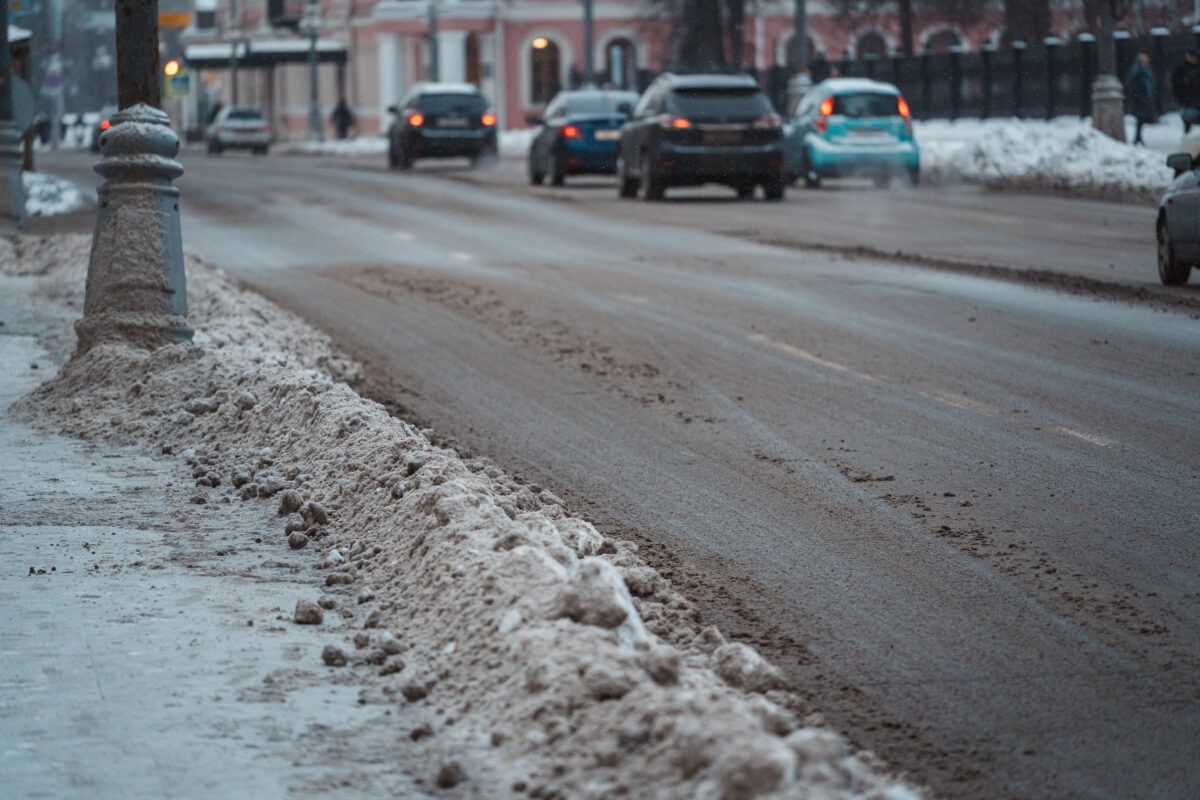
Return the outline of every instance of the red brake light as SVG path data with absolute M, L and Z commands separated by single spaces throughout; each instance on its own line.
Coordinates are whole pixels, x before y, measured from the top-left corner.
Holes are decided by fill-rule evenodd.
M 482 124 L 487 127 L 495 126 L 497 123 L 497 115 L 491 112 L 487 112 L 482 115 L 481 120 Z
M 419 127 L 423 125 L 425 120 L 424 115 L 419 112 L 414 112 L 409 114 L 407 120 L 409 125 L 413 127 Z
M 674 118 L 671 122 L 671 127 L 677 129 L 690 129 L 692 126 L 690 121 L 685 118 Z
M 904 117 L 909 117 L 911 113 L 910 108 L 903 96 L 898 99 L 897 109 L 899 114 Z
M 833 114 L 834 106 L 834 97 L 827 97 L 821 104 L 819 108 L 819 113 L 814 122 L 815 129 L 820 133 L 826 133 L 828 129 L 828 117 Z
M 107 119 L 103 119 L 99 125 L 100 130 L 104 131 L 108 130 L 111 126 L 111 122 Z
M 680 117 L 675 117 L 669 114 L 663 114 L 658 116 L 657 120 L 660 127 L 667 129 L 684 130 L 692 128 L 692 123 L 688 119 Z
M 820 110 L 821 115 L 827 117 L 832 115 L 834 110 L 834 101 L 833 97 L 828 97 L 821 103 Z
M 565 125 L 561 130 L 561 137 L 568 139 L 581 138 L 581 131 L 576 125 Z

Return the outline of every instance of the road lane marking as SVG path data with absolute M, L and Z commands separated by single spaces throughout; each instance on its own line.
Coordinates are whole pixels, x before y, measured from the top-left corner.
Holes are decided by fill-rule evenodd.
M 461 261 L 468 262 L 474 261 L 474 257 L 472 254 L 461 251 L 455 251 L 451 254 L 453 258 Z
M 1106 448 L 1110 448 L 1114 446 L 1116 442 L 1101 436 L 1090 434 L 1059 426 L 1055 426 L 1050 429 L 1067 436 L 1087 443 Z
M 760 344 L 764 344 L 801 360 L 860 378 L 869 382 L 880 382 L 875 376 L 860 372 L 846 365 L 831 361 L 810 352 L 786 343 L 771 339 L 761 334 L 755 333 L 749 335 L 750 340 Z

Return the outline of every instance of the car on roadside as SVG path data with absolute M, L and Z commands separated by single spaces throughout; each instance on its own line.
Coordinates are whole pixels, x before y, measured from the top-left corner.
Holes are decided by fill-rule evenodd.
M 100 139 L 101 135 L 111 127 L 111 118 L 118 112 L 116 106 L 106 106 L 96 115 L 86 115 L 94 118 L 91 128 L 91 133 L 90 148 L 92 152 L 97 153 L 101 152 L 101 146 Z
M 642 95 L 620 133 L 617 168 L 619 196 L 632 199 L 640 192 L 646 200 L 662 200 L 666 188 L 714 183 L 731 186 L 742 199 L 751 197 L 759 185 L 768 201 L 782 201 L 785 191 L 782 120 L 754 79 L 747 75 L 666 73 L 655 79 Z
M 802 179 L 807 187 L 818 188 L 824 178 L 841 177 L 871 178 L 881 188 L 900 176 L 914 186 L 919 180 L 920 157 L 919 148 L 913 134 L 911 111 L 899 89 L 892 84 L 861 78 L 831 78 L 814 85 L 801 99 L 785 125 L 786 172 L 790 183 Z
M 267 154 L 272 141 L 272 132 L 263 108 L 246 106 L 226 106 L 220 109 L 206 129 L 205 134 L 206 149 L 209 154 L 219 154 L 228 149 L 247 149 L 256 154 Z
M 388 107 L 392 117 L 387 133 L 388 146 L 387 151 L 388 167 L 406 169 L 419 159 L 467 157 L 474 165 L 497 156 L 497 117 L 489 102 L 476 86 L 469 83 L 423 82 L 414 85 L 399 104 Z
M 540 126 L 530 143 L 527 158 L 527 171 L 531 184 L 538 185 L 548 178 L 551 185 L 562 186 L 567 175 L 592 174 L 615 174 L 620 129 L 639 98 L 636 92 L 615 90 L 582 89 L 560 91 L 547 106 L 544 117 L 529 116 L 526 123 Z
M 1159 202 L 1156 225 L 1157 263 L 1160 280 L 1163 285 L 1182 285 L 1188 282 L 1192 269 L 1200 260 L 1200 166 L 1190 153 L 1182 152 L 1168 155 L 1166 165 L 1174 171 L 1175 175 Z

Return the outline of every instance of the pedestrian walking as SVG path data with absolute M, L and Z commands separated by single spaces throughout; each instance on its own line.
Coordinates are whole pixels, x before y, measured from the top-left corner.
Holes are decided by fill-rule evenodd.
M 1139 52 L 1126 77 L 1125 84 L 1126 107 L 1128 112 L 1135 117 L 1136 131 L 1133 144 L 1145 144 L 1142 135 L 1144 125 L 1156 121 L 1155 102 L 1155 80 L 1150 65 L 1150 56 L 1144 52 Z
M 1173 95 L 1179 106 L 1185 134 L 1189 132 L 1192 125 L 1200 121 L 1200 51 L 1191 48 L 1185 55 L 1184 60 L 1174 67 L 1171 76 L 1171 86 Z
M 344 98 L 341 98 L 332 113 L 331 117 L 336 133 L 338 139 L 346 139 L 349 131 L 355 124 L 355 115 L 347 104 Z

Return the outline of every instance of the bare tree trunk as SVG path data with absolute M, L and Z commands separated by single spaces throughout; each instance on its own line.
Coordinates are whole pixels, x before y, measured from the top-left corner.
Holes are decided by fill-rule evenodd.
M 727 0 L 727 9 L 730 51 L 730 66 L 737 71 L 743 68 L 744 42 L 745 0 Z
M 1024 41 L 1028 43 L 1040 43 L 1050 32 L 1050 13 L 1049 0 L 1005 0 L 1005 15 L 1008 41 Z
M 685 32 L 681 42 L 680 52 L 677 54 L 678 68 L 687 71 L 713 72 L 722 70 L 725 66 L 722 18 L 720 0 L 687 0 L 684 7 Z
M 899 0 L 898 6 L 900 29 L 900 37 L 899 46 L 902 53 L 909 56 L 914 55 L 913 28 L 913 13 L 912 0 Z

